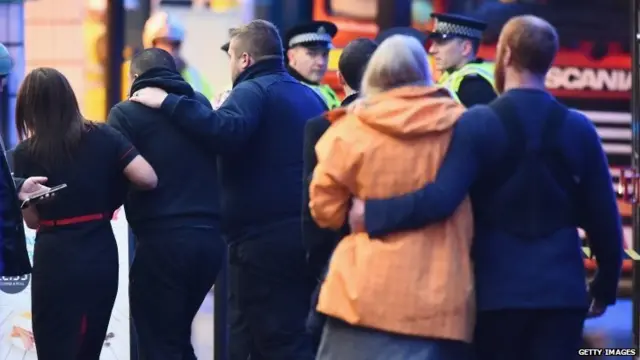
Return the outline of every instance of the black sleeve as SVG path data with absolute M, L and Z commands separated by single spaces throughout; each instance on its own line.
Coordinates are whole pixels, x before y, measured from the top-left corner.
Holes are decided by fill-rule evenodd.
M 128 139 L 119 132 L 107 125 L 102 127 L 107 137 L 109 147 L 113 149 L 113 158 L 119 170 L 123 171 L 130 162 L 140 154 Z
M 468 108 L 474 105 L 483 104 L 488 104 L 494 100 L 497 96 L 495 90 L 491 84 L 478 75 L 469 75 L 464 77 L 460 85 L 457 95 L 463 105 Z
M 135 133 L 133 128 L 129 122 L 125 114 L 118 106 L 114 106 L 109 112 L 107 120 L 107 124 L 115 129 L 122 134 L 125 138 L 131 142 L 135 142 Z
M 235 87 L 221 107 L 215 111 L 211 111 L 211 104 L 204 105 L 199 100 L 169 93 L 161 105 L 161 110 L 170 117 L 171 121 L 184 130 L 200 140 L 217 152 L 236 151 L 244 146 L 259 127 L 262 118 L 263 110 L 264 96 L 259 86 L 247 80 Z
M 605 305 L 615 304 L 623 259 L 623 231 L 615 194 L 611 185 L 612 181 L 607 158 L 602 146 L 600 138 L 593 123 L 585 118 L 583 122 L 585 131 L 580 133 L 575 130 L 573 136 L 583 135 L 583 143 L 586 168 L 580 182 L 579 193 L 581 215 L 580 224 L 587 234 L 588 241 L 597 263 L 597 271 L 591 284 L 590 289 L 591 295 Z
M 317 164 L 317 159 L 315 151 L 316 144 L 329 127 L 330 123 L 325 117 L 321 116 L 312 119 L 307 122 L 305 127 L 303 151 L 303 172 L 304 176 L 303 183 L 303 202 L 302 206 L 303 220 L 303 240 L 307 253 L 307 259 L 312 272 L 315 277 L 319 279 L 328 263 L 333 250 L 341 238 L 342 232 L 338 232 L 328 229 L 321 228 L 316 224 L 311 215 L 309 207 L 309 186 L 312 178 L 313 172 Z
M 208 108 L 208 109 L 213 111 L 214 110 L 210 100 L 203 94 L 199 92 L 196 91 L 195 94 L 195 99 Z

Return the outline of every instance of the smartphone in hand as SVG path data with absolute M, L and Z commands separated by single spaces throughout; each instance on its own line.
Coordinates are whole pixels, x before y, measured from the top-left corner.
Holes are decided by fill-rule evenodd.
M 66 184 L 62 184 L 57 186 L 37 192 L 33 194 L 28 198 L 21 204 L 21 209 L 25 209 L 30 206 L 36 204 L 52 197 L 59 191 L 66 188 L 67 186 Z

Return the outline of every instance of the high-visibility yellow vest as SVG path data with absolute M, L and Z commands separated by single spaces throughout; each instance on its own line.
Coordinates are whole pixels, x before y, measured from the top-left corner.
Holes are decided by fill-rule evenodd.
M 450 73 L 443 73 L 438 80 L 439 85 L 448 89 L 452 94 L 456 101 L 460 102 L 457 93 L 464 78 L 469 75 L 477 75 L 481 77 L 491 84 L 495 90 L 494 69 L 493 63 L 483 62 L 481 63 L 468 63 L 459 69 Z
M 330 86 L 325 84 L 315 85 L 310 84 L 303 82 L 302 83 L 308 86 L 314 90 L 325 102 L 329 110 L 339 107 L 341 103 L 341 101 L 337 95 L 334 91 Z

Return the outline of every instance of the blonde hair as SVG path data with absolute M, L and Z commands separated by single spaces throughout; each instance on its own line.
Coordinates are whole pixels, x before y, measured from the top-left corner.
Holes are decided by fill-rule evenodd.
M 432 85 L 431 75 L 428 64 L 426 52 L 422 44 L 416 39 L 412 37 L 403 35 L 394 35 L 383 41 L 371 57 L 363 77 L 361 89 L 361 93 L 365 96 L 373 95 L 397 87 L 414 84 L 427 85 Z

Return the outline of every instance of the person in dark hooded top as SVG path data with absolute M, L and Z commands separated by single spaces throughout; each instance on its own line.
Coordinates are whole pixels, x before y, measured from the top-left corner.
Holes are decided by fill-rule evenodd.
M 165 114 L 131 101 L 124 101 L 112 108 L 107 122 L 124 134 L 146 158 L 158 174 L 159 183 L 156 189 L 147 193 L 131 192 L 125 204 L 126 216 L 137 240 L 135 257 L 130 272 L 130 306 L 138 337 L 140 356 L 150 359 L 196 359 L 191 344 L 191 324 L 202 302 L 213 285 L 221 264 L 225 245 L 219 233 L 219 195 L 216 156 L 191 139 L 170 122 Z M 195 91 L 178 73 L 172 56 L 164 50 L 150 47 L 132 58 L 130 74 L 132 80 L 131 93 L 147 87 L 161 88 L 169 93 L 196 100 L 211 109 L 211 104 L 205 96 Z

